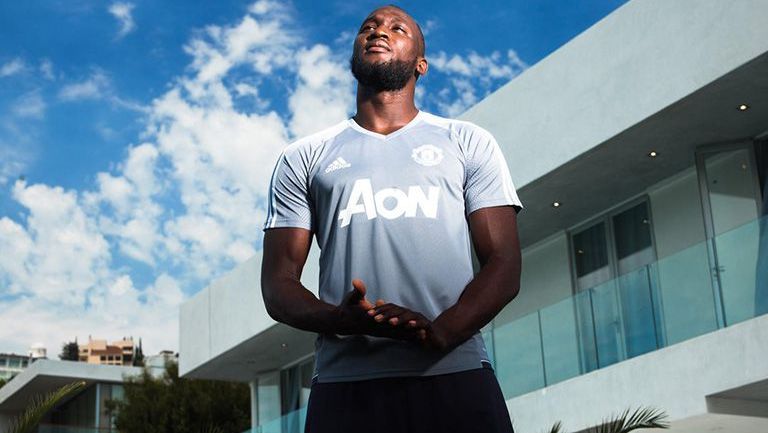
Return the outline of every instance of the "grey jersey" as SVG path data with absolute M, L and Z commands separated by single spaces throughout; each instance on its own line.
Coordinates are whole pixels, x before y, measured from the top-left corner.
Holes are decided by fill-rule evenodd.
M 504 158 L 492 135 L 476 125 L 420 112 L 410 123 L 389 135 L 381 135 L 362 128 L 351 119 L 289 145 L 278 161 L 272 178 L 266 228 L 297 227 L 314 231 L 320 251 L 319 297 L 326 302 L 337 305 L 351 288 L 351 279 L 360 278 L 367 284 L 369 300 L 381 299 L 418 311 L 431 320 L 455 303 L 473 276 L 470 236 L 466 216 L 480 208 L 507 205 L 521 207 Z M 444 374 L 481 367 L 481 361 L 489 359 L 479 333 L 449 353 L 439 356 L 414 343 L 367 336 L 318 336 L 315 371 L 320 382 L 361 380 L 382 377 Z

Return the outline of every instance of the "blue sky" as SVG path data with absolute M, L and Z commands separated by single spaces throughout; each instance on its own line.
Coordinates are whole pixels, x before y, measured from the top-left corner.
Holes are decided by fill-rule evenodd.
M 354 112 L 354 82 L 346 69 L 353 35 L 364 15 L 382 3 L 366 1 L 218 2 L 49 0 L 37 2 L 3 2 L 0 6 L 0 306 L 4 320 L 0 330 L 0 352 L 24 352 L 32 343 L 43 342 L 54 355 L 65 339 L 95 337 L 116 339 L 126 335 L 141 336 L 149 351 L 176 348 L 178 305 L 210 281 L 248 258 L 260 248 L 266 180 L 278 153 L 291 140 L 335 123 Z M 400 2 L 425 28 L 430 72 L 421 80 L 417 99 L 422 110 L 455 117 L 621 5 L 624 0 L 493 0 L 482 2 Z

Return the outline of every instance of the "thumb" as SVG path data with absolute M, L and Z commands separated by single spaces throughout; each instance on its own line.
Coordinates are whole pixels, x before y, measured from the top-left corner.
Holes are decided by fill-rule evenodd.
M 357 304 L 361 306 L 365 309 L 369 309 L 373 307 L 373 306 L 365 297 L 367 290 L 366 286 L 362 280 L 358 279 L 352 279 L 353 293 L 350 299 L 350 304 Z
M 353 288 L 353 292 L 349 300 L 349 304 L 357 303 L 363 299 L 364 299 L 367 290 L 365 285 L 362 280 L 358 279 L 353 279 L 352 282 Z

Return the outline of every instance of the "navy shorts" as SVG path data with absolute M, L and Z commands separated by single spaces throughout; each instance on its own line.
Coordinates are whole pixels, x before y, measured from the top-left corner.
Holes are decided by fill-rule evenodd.
M 491 368 L 482 368 L 450 374 L 420 377 L 398 377 L 349 382 L 317 383 L 312 385 L 308 406 L 305 433 L 513 433 L 511 421 L 498 382 Z

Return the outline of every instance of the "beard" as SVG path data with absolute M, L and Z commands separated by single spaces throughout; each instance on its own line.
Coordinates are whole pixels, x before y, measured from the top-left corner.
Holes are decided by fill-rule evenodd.
M 386 62 L 373 63 L 364 61 L 359 50 L 355 50 L 350 60 L 350 66 L 352 74 L 359 83 L 378 92 L 385 91 L 395 91 L 403 89 L 410 79 L 415 76 L 418 77 L 416 70 L 417 58 L 410 62 L 399 60 L 390 60 Z

